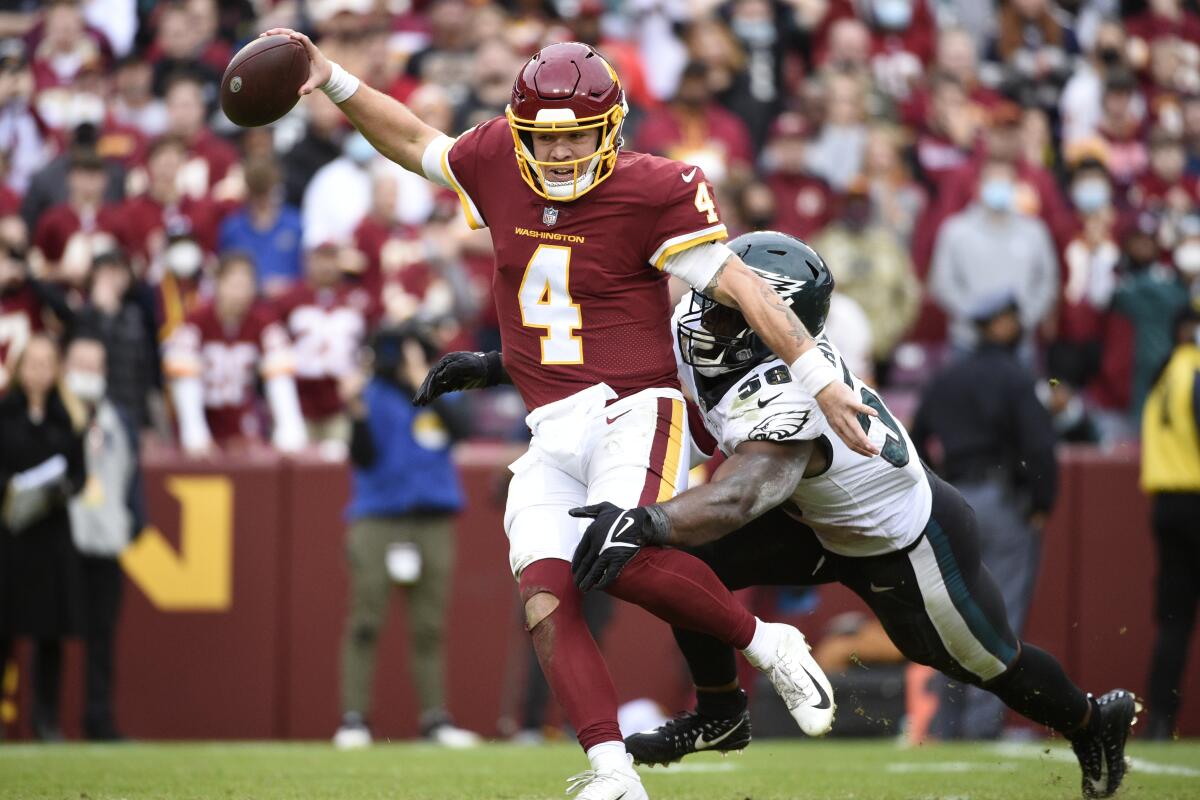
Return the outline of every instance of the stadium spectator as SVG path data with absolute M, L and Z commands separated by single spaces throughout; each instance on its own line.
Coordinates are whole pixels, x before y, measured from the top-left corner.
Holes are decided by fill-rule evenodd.
M 339 264 L 339 248 L 332 243 L 325 243 L 306 253 L 304 281 L 279 297 L 276 305 L 293 344 L 296 387 L 310 442 L 349 442 L 351 426 L 338 393 L 338 383 L 356 368 L 357 356 L 377 315 L 377 309 L 368 290 L 345 280 Z
M 1158 631 L 1150 666 L 1148 695 L 1150 714 L 1146 736 L 1153 740 L 1172 740 L 1182 699 L 1180 689 L 1200 597 L 1200 543 L 1195 522 L 1200 515 L 1200 308 L 1194 303 L 1180 311 L 1173 322 L 1173 348 L 1155 381 L 1142 420 L 1142 453 L 1141 486 L 1152 498 L 1152 527 L 1155 540 L 1158 570 L 1155 586 L 1155 613 Z
M 1190 296 L 1194 299 L 1200 296 L 1200 210 L 1183 218 L 1178 227 L 1179 238 L 1172 254 L 1172 261 L 1188 288 Z
M 1181 138 L 1162 128 L 1156 128 L 1149 134 L 1149 169 L 1137 179 L 1128 192 L 1128 200 L 1134 210 L 1153 213 L 1158 219 L 1157 237 L 1164 246 L 1171 248 L 1178 239 L 1177 226 L 1180 220 L 1200 205 L 1200 176 L 1186 174 L 1186 153 Z
M 1171 324 L 1174 317 L 1188 303 L 1188 294 L 1177 272 L 1163 261 L 1161 249 L 1153 235 L 1144 228 L 1137 228 L 1130 234 L 1125 243 L 1126 260 L 1112 299 L 1112 311 L 1127 321 L 1132 333 L 1131 383 L 1128 409 L 1133 423 L 1140 419 L 1142 406 L 1158 368 L 1169 355 L 1173 344 Z
M 913 178 L 903 155 L 903 133 L 896 128 L 885 124 L 876 124 L 869 129 L 864 155 L 863 174 L 871 199 L 873 221 L 891 231 L 907 249 L 917 218 L 927 203 L 926 193 Z
M 983 166 L 978 185 L 977 201 L 964 211 L 949 218 L 938 233 L 928 285 L 930 294 L 951 320 L 950 339 L 959 349 L 969 349 L 976 341 L 977 331 L 970 313 L 980 302 L 1001 292 L 1008 292 L 1017 297 L 1022 326 L 1028 338 L 1054 308 L 1058 293 L 1059 270 L 1054 245 L 1046 226 L 1038 219 L 1016 212 L 1016 172 L 1009 161 L 990 159 Z
M 861 173 L 867 132 L 865 98 L 870 86 L 868 79 L 850 74 L 826 72 L 821 81 L 823 96 L 822 124 L 807 149 L 808 169 L 822 177 L 837 191 L 843 191 Z
M 115 121 L 135 128 L 148 138 L 156 137 L 166 132 L 168 120 L 165 102 L 153 95 L 153 70 L 148 62 L 137 56 L 127 56 L 117 63 L 114 76 L 113 94 L 109 100 L 109 111 Z
M 920 300 L 920 287 L 909 254 L 892 231 L 872 220 L 872 203 L 865 180 L 851 185 L 841 203 L 840 213 L 833 223 L 812 240 L 813 247 L 822 254 L 834 277 L 840 294 L 855 301 L 869 320 L 870 356 L 875 365 L 886 364 L 894 349 L 915 320 Z M 873 365 L 867 374 L 874 375 L 878 369 Z
M 160 261 L 160 269 L 151 285 L 155 295 L 154 316 L 158 326 L 158 342 L 164 342 L 194 309 L 207 299 L 208 288 L 203 269 L 207 256 L 192 235 L 190 225 L 186 220 L 177 220 L 165 228 L 166 242 Z
M 168 122 L 167 133 L 179 138 L 187 148 L 187 159 L 178 176 L 179 185 L 185 195 L 197 200 L 210 194 L 217 200 L 238 199 L 241 185 L 237 168 L 240 158 L 236 147 L 207 127 L 207 102 L 204 83 L 192 74 L 184 73 L 171 76 L 166 85 L 165 96 Z
M 1116 183 L 1123 188 L 1128 187 L 1148 166 L 1148 151 L 1145 140 L 1146 124 L 1143 112 L 1144 104 L 1140 97 L 1136 78 L 1131 72 L 1113 69 L 1109 72 L 1104 88 L 1101 106 L 1101 114 L 1096 130 L 1107 154 L 1105 161 Z
M 916 144 L 916 162 L 925 183 L 935 190 L 947 175 L 968 163 L 983 121 L 969 104 L 967 92 L 958 80 L 947 74 L 935 73 L 930 80 L 927 108 Z
M 1184 8 L 1180 0 L 1150 0 L 1141 12 L 1126 20 L 1126 26 L 1132 39 L 1141 44 L 1143 52 L 1146 46 L 1162 38 L 1182 35 L 1184 39 L 1193 43 L 1200 43 L 1200 17 L 1191 10 Z
M 867 16 L 872 26 L 872 47 L 871 70 L 876 86 L 894 101 L 903 102 L 910 98 L 914 87 L 918 84 L 926 66 L 933 60 L 936 28 L 928 5 L 922 0 L 872 0 L 867 6 Z
M 185 141 L 178 136 L 166 135 L 152 143 L 148 151 L 146 173 L 146 191 L 128 199 L 115 208 L 120 221 L 118 238 L 135 263 L 137 275 L 155 274 L 157 261 L 161 257 L 168 229 L 187 225 L 196 241 L 209 253 L 215 252 L 222 209 L 214 202 L 202 196 L 197 198 L 182 192 L 181 173 L 189 169 Z
M 78 1 L 74 0 L 49 0 L 41 21 L 28 36 L 34 85 L 38 97 L 53 102 L 54 90 L 71 86 L 81 71 L 91 68 L 106 70 L 112 64 L 113 56 L 110 44 L 100 31 L 87 25 Z
M 465 130 L 503 113 L 511 97 L 511 76 L 519 68 L 521 59 L 508 43 L 501 39 L 481 43 L 476 53 L 472 69 L 473 75 L 469 95 L 463 103 L 457 120 L 447 119 L 447 123 L 455 122 L 452 129 Z M 435 84 L 423 84 L 410 95 L 406 105 L 416 97 L 418 106 L 424 98 L 417 96 L 431 89 L 440 90 Z M 415 114 L 432 126 L 433 122 L 427 118 L 427 114 L 414 109 Z M 447 94 L 442 89 L 440 93 L 444 99 L 447 110 L 452 110 Z
M 84 705 L 82 726 L 85 738 L 95 741 L 118 741 L 124 738 L 116 726 L 113 702 L 116 628 L 120 609 L 122 574 L 117 557 L 140 532 L 145 522 L 144 499 L 142 495 L 138 428 L 106 395 L 108 385 L 104 343 L 84 332 L 69 341 L 64 361 L 64 385 L 83 406 L 85 426 L 82 437 L 86 489 L 71 499 L 68 506 L 73 542 L 80 555 L 81 595 L 83 606 L 82 630 L 85 647 Z
M 479 743 L 478 735 L 455 726 L 447 710 L 444 686 L 444 631 L 455 545 L 454 516 L 464 504 L 457 472 L 449 457 L 449 445 L 466 434 L 465 421 L 449 399 L 441 398 L 423 410 L 412 406 L 412 397 L 427 371 L 430 352 L 413 330 L 389 329 L 378 332 L 372 343 L 374 376 L 348 373 L 340 386 L 354 423 L 349 453 L 354 467 L 348 522 L 347 553 L 351 577 L 350 606 L 343 637 L 341 699 L 343 718 L 333 742 L 343 749 L 370 745 L 370 697 L 379 635 L 385 622 L 391 586 L 403 586 L 408 602 L 411 666 L 421 713 L 421 736 L 444 746 L 463 747 Z
M 206 29 L 188 3 L 181 0 L 161 4 L 157 10 L 157 36 L 148 53 L 148 60 L 153 66 L 153 93 L 161 97 L 168 93 L 169 82 L 172 76 L 186 74 L 202 82 L 206 101 L 215 100 L 215 88 L 232 54 L 227 44 L 208 38 L 214 32 Z
M 247 252 L 253 257 L 261 290 L 268 296 L 276 296 L 285 292 L 301 279 L 303 271 L 301 263 L 303 230 L 299 210 L 283 203 L 282 174 L 278 163 L 272 159 L 260 157 L 246 162 L 243 168 L 246 186 L 246 198 L 242 208 L 222 219 L 218 240 L 218 252 L 237 250 Z
M 1107 325 L 1106 317 L 1117 282 L 1121 251 L 1115 231 L 1116 213 L 1110 180 L 1106 169 L 1096 160 L 1081 162 L 1074 170 L 1070 193 L 1079 221 L 1077 233 L 1072 237 L 1063 254 L 1065 273 L 1054 344 L 1061 367 L 1077 377 L 1076 386 L 1081 386 L 1091 379 L 1099 369 L 1100 350 Z
M 929 70 L 930 74 L 953 78 L 966 94 L 967 102 L 977 119 L 985 116 L 986 112 L 1002 100 L 1002 96 L 993 89 L 983 84 L 979 72 L 978 50 L 974 39 L 970 33 L 963 28 L 947 27 L 938 32 L 934 61 Z M 929 114 L 930 93 L 927 86 L 922 85 L 915 88 L 907 101 L 901 104 L 899 111 L 901 120 L 910 127 L 918 128 Z
M 30 276 L 24 249 L 4 242 L 0 255 L 0 319 L 4 323 L 0 328 L 0 396 L 11 381 L 12 371 L 21 352 L 31 337 L 46 330 L 48 326 L 60 331 L 72 320 L 73 314 L 57 288 Z
M 761 150 L 771 122 L 782 109 L 788 93 L 785 69 L 789 55 L 803 48 L 803 33 L 797 24 L 793 7 L 779 0 L 738 0 L 726 5 L 721 16 L 727 18 L 728 28 L 715 19 L 709 23 L 707 38 L 698 39 L 696 33 L 688 33 L 689 49 L 692 58 L 708 62 L 710 67 L 709 78 L 721 103 L 746 123 L 754 150 Z M 714 36 L 724 38 L 729 45 L 714 52 Z M 692 26 L 697 29 L 703 23 L 696 21 Z M 716 52 L 722 54 L 717 62 Z
M 285 178 L 285 203 L 295 207 L 301 207 L 307 186 L 319 169 L 342 155 L 342 139 L 346 131 L 343 117 L 336 105 L 320 92 L 315 92 L 302 99 L 300 107 L 306 114 L 306 124 L 302 138 L 281 157 Z
M 103 162 L 97 154 L 84 150 L 72 155 L 67 175 L 67 201 L 49 209 L 39 219 L 34 232 L 33 243 L 43 276 L 48 280 L 72 284 L 82 283 L 93 257 L 100 249 L 113 243 L 122 222 L 114 207 L 103 205 L 107 177 Z
M 709 67 L 702 62 L 692 61 L 685 67 L 675 97 L 665 106 L 648 114 L 637 133 L 636 149 L 698 165 L 710 181 L 718 184 L 733 172 L 743 171 L 749 168 L 754 159 L 749 132 L 744 122 L 716 102 L 709 84 Z
M 59 346 L 46 334 L 34 334 L 22 350 L 15 367 L 13 384 L 0 400 L 0 486 L 4 490 L 0 521 L 0 664 L 8 664 L 14 638 L 28 638 L 33 644 L 32 686 L 33 692 L 32 726 L 34 737 L 42 741 L 61 741 L 60 708 L 64 639 L 81 631 L 81 591 L 79 558 L 73 544 L 67 501 L 84 487 L 85 470 L 81 433 L 83 422 L 78 401 L 57 387 L 61 374 Z
M 1127 49 L 1128 43 L 1124 26 L 1118 20 L 1108 19 L 1100 23 L 1086 57 L 1078 59 L 1074 70 L 1064 86 L 1058 106 L 1062 127 L 1062 141 L 1067 144 L 1095 136 L 1101 117 L 1104 88 L 1108 75 L 1115 70 L 1128 69 Z
M 205 454 L 216 448 L 243 448 L 268 440 L 258 408 L 256 385 L 260 375 L 272 422 L 269 441 L 280 450 L 297 450 L 306 444 L 306 434 L 293 378 L 294 362 L 286 331 L 271 308 L 257 301 L 253 261 L 243 254 L 225 254 L 218 268 L 213 300 L 194 310 L 163 344 L 163 360 L 183 449 L 190 454 Z
M 806 240 L 825 226 L 832 217 L 835 198 L 834 192 L 825 180 L 809 170 L 807 154 L 809 128 L 804 117 L 795 112 L 786 112 L 774 122 L 763 159 L 767 184 L 772 190 L 775 201 L 775 217 L 770 227 Z
M 656 106 L 658 102 L 649 87 L 642 58 L 634 42 L 622 37 L 615 37 L 606 34 L 604 23 L 607 8 L 603 0 L 583 0 L 579 3 L 578 14 L 571 22 L 572 39 L 595 46 L 614 67 L 618 74 L 622 76 L 622 83 L 629 99 L 630 105 L 644 110 Z M 475 22 L 477 34 L 481 14 L 479 8 L 475 12 Z
M 99 130 L 92 123 L 84 123 L 75 128 L 68 143 L 63 150 L 30 176 L 29 183 L 20 204 L 20 212 L 30 230 L 36 230 L 38 223 L 47 210 L 68 201 L 68 174 L 72 161 L 78 154 L 94 154 L 99 156 L 101 140 Z M 104 189 L 104 203 L 116 203 L 124 199 L 126 171 L 120 163 L 111 159 L 104 159 L 103 164 L 107 179 Z
M 131 266 L 122 252 L 111 250 L 98 255 L 92 262 L 86 304 L 78 311 L 73 327 L 99 342 L 103 346 L 107 385 L 106 399 L 139 431 L 149 426 L 166 433 L 165 403 L 162 393 L 162 375 L 153 309 L 153 295 L 148 286 L 135 280 Z
M 1015 294 L 1003 288 L 989 296 L 976 296 L 965 317 L 978 328 L 978 346 L 971 352 L 939 372 L 924 386 L 912 431 L 912 439 L 924 459 L 937 467 L 938 473 L 957 488 L 972 507 L 979 523 L 982 561 L 999 585 L 1011 627 L 1019 637 L 1025 621 L 1040 558 L 1042 528 L 1055 503 L 1057 492 L 1056 436 L 1049 414 L 1036 397 L 1034 376 L 1015 354 L 1024 336 L 1023 323 L 1032 316 L 1022 312 Z M 1002 730 L 1004 706 L 994 695 L 939 677 L 939 707 L 930 728 L 938 738 L 997 738 Z
M 472 10 L 465 0 L 435 0 L 430 6 L 428 13 L 429 41 L 427 46 L 412 55 L 406 66 L 407 74 L 421 82 L 439 85 L 447 91 L 452 105 L 460 109 L 466 101 L 471 87 L 472 44 L 470 19 Z
M 1049 0 L 1010 0 L 999 7 L 997 33 L 989 49 L 989 55 L 999 66 L 999 83 L 1003 91 L 1022 105 L 1056 110 L 1061 88 L 1070 75 L 1073 64 L 1072 58 L 1079 49 L 1073 32 L 1062 24 Z
M 52 153 L 32 106 L 33 94 L 33 81 L 26 57 L 25 47 L 20 39 L 11 38 L 0 40 L 0 147 L 7 155 L 8 170 L 6 174 L 6 185 L 18 194 L 23 194 L 33 174 L 48 161 Z

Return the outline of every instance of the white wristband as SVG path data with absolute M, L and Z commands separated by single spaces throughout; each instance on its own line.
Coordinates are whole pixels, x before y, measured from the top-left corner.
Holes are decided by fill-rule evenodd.
M 360 83 L 359 79 L 347 71 L 339 64 L 331 61 L 332 71 L 329 79 L 319 87 L 335 104 L 339 104 L 347 100 L 358 90 Z
M 815 398 L 818 393 L 832 383 L 840 379 L 837 369 L 831 364 L 819 348 L 814 347 L 803 354 L 790 365 L 791 372 L 803 391 L 807 394 Z

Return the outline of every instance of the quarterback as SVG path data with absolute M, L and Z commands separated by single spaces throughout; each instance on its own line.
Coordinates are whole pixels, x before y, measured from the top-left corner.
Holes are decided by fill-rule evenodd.
M 846 387 L 787 304 L 721 242 L 727 236 L 711 187 L 699 167 L 619 149 L 627 105 L 617 74 L 596 50 L 579 42 L 550 45 L 528 59 L 517 76 L 507 112 L 453 139 L 419 121 L 404 105 L 360 83 L 296 31 L 274 29 L 303 43 L 310 58 L 310 75 L 300 92 L 324 91 L 379 152 L 406 168 L 456 192 L 469 225 L 491 231 L 495 257 L 493 289 L 505 355 L 504 368 L 526 403 L 532 439 L 528 453 L 513 464 L 505 520 L 511 569 L 519 584 L 528 629 L 549 684 L 574 727 L 593 767 L 575 782 L 583 800 L 638 800 L 647 797 L 616 727 L 616 692 L 584 621 L 569 564 L 587 524 L 568 516 L 573 507 L 606 502 L 625 508 L 665 501 L 684 489 L 691 446 L 672 347 L 667 275 L 674 275 L 719 302 L 736 307 L 821 407 L 832 428 L 854 450 L 867 456 L 876 452 L 858 422 L 875 414 Z M 812 735 L 829 730 L 834 708 L 828 687 L 798 630 L 761 622 L 748 613 L 702 562 L 678 550 L 658 548 L 640 552 L 614 530 L 610 550 L 630 553 L 605 589 L 682 628 L 701 631 L 739 649 L 772 679 L 801 728 Z M 426 378 L 426 395 L 469 375 L 494 376 L 501 364 L 480 354 L 458 354 Z

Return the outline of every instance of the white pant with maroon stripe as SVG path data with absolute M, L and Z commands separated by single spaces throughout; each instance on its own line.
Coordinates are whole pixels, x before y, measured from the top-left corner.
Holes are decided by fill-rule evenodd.
M 624 509 L 666 500 L 686 489 L 691 447 L 683 397 L 677 389 L 651 388 L 606 405 L 617 396 L 607 384 L 599 384 L 533 411 L 526 420 L 533 434 L 528 452 L 510 466 L 514 476 L 510 484 L 504 522 L 510 546 L 510 566 L 515 577 L 533 562 L 550 557 L 570 561 L 590 520 L 573 518 L 567 513 L 571 508 L 608 501 Z

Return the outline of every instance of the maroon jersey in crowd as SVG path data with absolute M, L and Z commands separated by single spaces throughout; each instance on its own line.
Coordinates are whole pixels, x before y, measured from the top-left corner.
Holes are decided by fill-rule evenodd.
M 498 314 L 506 368 L 530 410 L 561 399 L 602 381 L 623 397 L 651 387 L 678 387 L 670 324 L 671 311 L 666 274 L 661 271 L 668 256 L 700 243 L 726 237 L 711 187 L 698 167 L 639 153 L 621 152 L 611 177 L 577 200 L 562 202 L 540 198 L 522 181 L 513 152 L 513 138 L 505 119 L 492 119 L 459 137 L 443 159 L 448 178 L 464 190 L 463 206 L 472 227 L 490 227 L 496 256 L 493 291 Z
M 214 442 L 218 443 L 240 437 L 258 438 L 262 435 L 256 411 L 256 379 L 260 372 L 264 380 L 293 370 L 292 357 L 286 332 L 272 309 L 264 304 L 255 304 L 236 329 L 226 329 L 218 318 L 214 303 L 208 303 L 191 313 L 164 344 L 164 368 L 168 378 L 201 377 L 206 419 Z
M 338 392 L 338 380 L 355 369 L 357 353 L 376 315 L 376 307 L 365 287 L 347 286 L 317 289 L 303 284 L 295 287 L 275 302 L 292 342 L 295 366 L 294 376 L 304 419 L 319 420 L 337 413 L 343 408 Z
M 32 334 L 43 331 L 43 306 L 32 284 L 27 281 L 19 286 L 0 294 L 0 389 L 6 381 L 5 372 L 11 372 L 16 356 L 24 346 Z
M 819 232 L 829 223 L 832 217 L 835 195 L 828 183 L 815 175 L 777 172 L 767 176 L 766 181 L 774 196 L 775 210 L 772 228 L 806 240 Z
M 186 228 L 191 231 L 198 244 L 208 252 L 215 252 L 218 230 L 222 214 L 222 206 L 209 200 L 184 197 L 177 203 L 170 206 L 164 206 L 147 193 L 129 199 L 115 206 L 114 210 L 119 220 L 118 237 L 131 256 L 147 262 L 153 258 L 165 244 L 166 238 L 165 230 L 174 219 L 186 220 Z
M 102 207 L 89 219 L 82 219 L 78 212 L 68 204 L 60 204 L 49 209 L 39 218 L 34 234 L 33 243 L 49 261 L 54 262 L 61 260 L 73 236 L 81 232 L 87 235 L 99 232 L 108 232 L 119 238 L 120 217 L 115 208 L 110 206 Z

